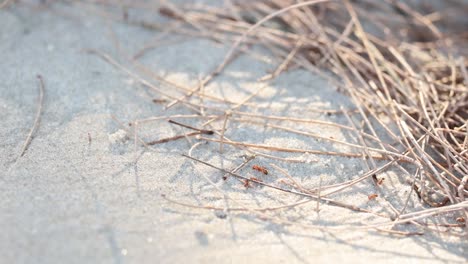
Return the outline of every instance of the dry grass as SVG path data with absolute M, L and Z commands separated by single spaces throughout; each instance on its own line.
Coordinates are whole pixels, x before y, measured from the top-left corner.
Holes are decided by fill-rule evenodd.
M 198 143 L 194 144 L 187 157 L 239 179 L 247 185 L 251 182 L 308 199 L 291 205 L 274 208 L 253 209 L 242 206 L 229 211 L 248 211 L 263 218 L 285 224 L 296 224 L 264 213 L 269 210 L 294 207 L 312 201 L 322 202 L 360 212 L 375 213 L 358 207 L 333 200 L 327 196 L 341 192 L 358 183 L 373 178 L 377 181 L 376 174 L 395 166 L 412 178 L 407 183 L 413 187 L 403 207 L 397 208 L 389 205 L 391 213 L 383 223 L 361 227 L 405 235 L 420 233 L 396 231 L 395 227 L 408 222 L 427 230 L 432 230 L 429 225 L 420 221 L 425 218 L 450 212 L 458 216 L 459 223 L 443 225 L 451 227 L 464 227 L 463 220 L 468 218 L 468 96 L 468 86 L 466 37 L 466 23 L 463 19 L 467 6 L 460 1 L 450 1 L 448 9 L 437 9 L 429 4 L 411 6 L 401 1 L 331 1 L 321 0 L 313 1 L 271 0 L 267 1 L 226 1 L 227 8 L 217 8 L 206 5 L 193 5 L 177 6 L 167 3 L 159 7 L 159 13 L 174 20 L 170 26 L 131 20 L 125 15 L 121 18 L 113 13 L 105 14 L 110 17 L 148 28 L 206 38 L 222 43 L 234 43 L 223 61 L 208 75 L 200 79 L 197 87 L 186 87 L 171 82 L 145 68 L 135 60 L 133 66 L 156 81 L 175 88 L 184 95 L 174 97 L 105 54 L 94 51 L 104 59 L 168 100 L 166 110 L 177 105 L 193 111 L 194 115 L 157 117 L 133 122 L 135 142 L 139 141 L 147 146 L 178 139 L 196 136 Z M 204 87 L 215 78 L 242 52 L 261 57 L 249 48 L 254 45 L 263 47 L 280 62 L 275 71 L 258 80 L 266 83 L 290 68 L 300 68 L 325 76 L 355 103 L 356 110 L 323 110 L 323 112 L 344 115 L 349 122 L 342 124 L 318 120 L 256 114 L 239 110 L 257 95 L 260 90 L 238 102 L 224 99 L 204 92 Z M 233 171 L 229 171 L 193 157 L 190 153 L 203 141 L 218 142 L 221 154 L 225 145 L 230 145 L 254 155 L 289 162 L 308 162 L 300 159 L 275 156 L 276 152 L 308 153 L 364 159 L 368 170 L 356 179 L 311 189 L 301 185 L 286 171 L 276 168 L 285 175 L 284 182 L 290 189 L 243 176 Z M 267 123 L 270 128 L 312 137 L 352 147 L 357 152 L 341 152 L 286 148 L 230 140 L 225 134 L 227 122 L 256 124 L 259 120 L 282 121 L 304 124 L 318 124 L 342 129 L 355 134 L 358 139 L 357 143 L 342 141 L 283 126 L 276 123 Z M 167 120 L 181 117 L 199 120 L 199 128 L 190 127 L 195 132 L 147 143 L 138 137 L 138 125 L 157 120 Z M 416 194 L 427 207 L 423 210 L 407 213 L 409 197 Z M 123 10 L 149 7 L 131 3 L 118 6 Z M 154 46 L 146 45 L 132 58 L 137 59 Z M 184 204 L 192 207 L 221 210 L 212 206 L 196 206 Z M 222 125 L 216 129 L 205 129 L 216 122 Z M 209 131 L 215 136 L 204 136 L 203 131 Z M 217 107 L 216 103 L 225 104 L 229 107 Z M 377 160 L 387 161 L 379 166 Z M 307 225 L 316 228 L 324 227 Z

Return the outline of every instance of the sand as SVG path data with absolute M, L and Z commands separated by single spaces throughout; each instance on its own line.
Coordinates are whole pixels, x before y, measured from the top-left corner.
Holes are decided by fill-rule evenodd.
M 223 207 L 226 201 L 221 193 L 206 181 L 204 176 L 217 183 L 219 188 L 244 205 L 266 207 L 296 202 L 300 198 L 259 187 L 247 189 L 233 179 L 223 182 L 221 173 L 200 164 L 194 164 L 182 156 L 197 140 L 181 140 L 156 146 L 148 151 L 139 145 L 136 152 L 132 136 L 111 118 L 112 114 L 124 123 L 155 116 L 191 113 L 186 108 L 176 106 L 167 111 L 150 100 L 163 98 L 97 57 L 82 50 L 93 49 L 108 53 L 117 58 L 123 54 L 133 54 L 160 33 L 121 23 L 105 20 L 80 5 L 68 4 L 51 4 L 46 8 L 36 7 L 36 2 L 23 2 L 18 5 L 0 10 L 0 120 L 0 224 L 2 231 L 0 242 L 1 263 L 228 263 L 239 262 L 260 263 L 373 262 L 462 263 L 467 260 L 467 241 L 428 233 L 421 236 L 401 237 L 370 231 L 347 230 L 329 231 L 298 227 L 288 227 L 262 220 L 248 213 L 225 214 L 208 210 L 193 209 L 173 204 L 161 198 L 161 194 L 185 203 Z M 350 107 L 352 103 L 325 79 L 300 70 L 292 70 L 267 85 L 251 103 L 256 107 L 242 109 L 254 112 L 335 121 L 345 121 L 344 117 L 316 113 L 313 109 L 336 109 Z M 229 47 L 201 39 L 169 35 L 162 38 L 169 42 L 149 51 L 141 58 L 141 62 L 168 79 L 190 87 L 196 84 L 198 77 L 206 75 L 222 60 Z M 281 162 L 258 158 L 254 161 L 271 169 L 267 181 L 274 182 L 282 175 L 269 164 L 274 163 L 310 186 L 317 186 L 321 177 L 324 185 L 353 178 L 365 170 L 360 159 L 283 153 L 279 156 L 310 160 L 304 164 Z M 238 101 L 262 87 L 255 80 L 276 67 L 244 55 L 230 65 L 224 74 L 205 88 L 211 94 Z M 322 141 L 272 130 L 264 126 L 237 125 L 233 122 L 228 124 L 227 134 L 231 139 L 294 148 L 352 151 L 350 147 L 332 146 Z M 387 172 L 383 192 L 367 181 L 333 198 L 384 212 L 385 198 L 398 204 L 410 188 L 393 172 Z M 345 209 L 323 205 L 319 214 L 314 210 L 317 204 L 313 203 L 285 213 L 289 220 L 303 219 L 312 224 L 333 227 L 344 224 L 353 225 L 376 220 L 366 214 L 357 214 Z M 221 154 L 217 143 L 207 143 L 195 149 L 192 155 L 230 170 L 241 163 L 244 152 L 227 145 Z M 163 121 L 140 125 L 140 136 L 146 140 L 158 139 L 178 134 L 186 130 Z M 18 157 L 34 120 L 38 97 L 37 73 L 44 77 L 46 93 L 39 127 L 23 157 Z M 311 132 L 346 139 L 350 136 L 339 130 L 316 126 L 309 128 Z M 239 172 L 244 175 L 258 175 L 248 167 Z M 367 195 L 378 192 L 380 196 L 374 201 L 368 201 Z M 416 198 L 412 200 L 413 208 L 422 208 Z M 160 86 L 166 92 L 175 93 L 172 87 Z M 157 21 L 165 21 L 158 17 L 151 17 Z

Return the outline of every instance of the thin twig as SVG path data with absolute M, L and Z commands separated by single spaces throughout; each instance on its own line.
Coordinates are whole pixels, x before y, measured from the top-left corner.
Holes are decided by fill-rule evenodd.
M 224 134 L 225 133 L 228 120 L 228 119 L 231 115 L 231 113 L 226 111 L 224 120 L 223 125 L 223 127 L 221 131 L 220 138 L 220 148 L 219 150 L 221 154 L 223 151 Z
M 146 143 L 148 145 L 154 145 L 158 144 L 165 143 L 177 140 L 182 138 L 189 137 L 202 134 L 200 133 L 202 132 L 190 132 L 192 133 L 187 133 L 182 135 L 178 135 L 171 137 L 165 138 L 158 140 L 151 141 Z
M 25 153 L 32 140 L 33 136 L 37 129 L 39 125 L 43 106 L 44 93 L 45 87 L 42 75 L 38 75 L 36 76 L 39 82 L 39 96 L 37 110 L 34 122 L 32 127 L 24 143 L 21 151 L 19 157 L 22 157 Z
M 167 121 L 170 123 L 175 124 L 189 129 L 197 131 L 201 134 L 212 135 L 214 134 L 214 131 L 210 130 L 201 129 L 197 128 L 184 124 L 181 123 L 170 119 L 170 120 Z

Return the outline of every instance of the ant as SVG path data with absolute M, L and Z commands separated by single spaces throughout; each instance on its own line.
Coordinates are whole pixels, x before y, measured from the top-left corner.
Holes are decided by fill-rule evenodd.
M 254 170 L 256 170 L 263 173 L 263 174 L 268 175 L 268 170 L 264 167 L 256 165 L 255 165 L 251 168 Z

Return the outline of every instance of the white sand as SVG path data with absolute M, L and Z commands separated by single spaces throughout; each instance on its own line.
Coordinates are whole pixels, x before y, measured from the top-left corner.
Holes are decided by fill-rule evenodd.
M 241 263 L 245 261 L 252 263 L 378 262 L 399 263 L 463 262 L 467 260 L 467 243 L 461 240 L 428 234 L 410 237 L 395 237 L 370 231 L 324 231 L 295 227 L 287 228 L 261 220 L 247 213 L 228 215 L 227 219 L 212 211 L 187 208 L 169 203 L 159 196 L 163 193 L 174 199 L 188 203 L 224 206 L 223 196 L 203 179 L 202 174 L 219 183 L 220 188 L 245 205 L 264 207 L 299 201 L 297 197 L 259 187 L 247 190 L 233 179 L 222 184 L 219 172 L 199 164 L 195 166 L 181 155 L 191 147 L 185 140 L 159 145 L 141 155 L 136 167 L 133 140 L 110 118 L 111 114 L 126 122 L 147 117 L 190 112 L 178 106 L 164 113 L 162 105 L 151 103 L 152 99 L 160 97 L 144 88 L 124 74 L 95 56 L 83 53 L 82 49 L 93 48 L 118 56 L 109 28 L 113 29 L 123 51 L 133 54 L 158 33 L 119 23 L 106 23 L 94 15 L 86 14 L 76 6 L 54 5 L 53 11 L 21 6 L 0 10 L 0 150 L 0 254 L 0 263 Z M 322 78 L 303 71 L 292 71 L 281 76 L 251 101 L 261 108 L 258 112 L 344 122 L 344 117 L 328 116 L 310 111 L 315 108 L 337 109 L 350 106 L 349 101 Z M 200 39 L 188 39 L 154 49 L 141 59 L 152 69 L 174 81 L 193 86 L 199 76 L 204 76 L 223 58 L 228 48 Z M 364 168 L 358 159 L 307 155 L 276 154 L 312 160 L 309 164 L 274 162 L 308 186 L 317 187 L 321 176 L 325 185 L 357 177 Z M 206 88 L 207 92 L 239 101 L 260 87 L 254 80 L 275 67 L 242 55 L 225 73 Z M 388 172 L 381 192 L 369 180 L 333 198 L 385 213 L 385 197 L 399 208 L 409 188 L 395 172 Z M 230 124 L 226 134 L 230 139 L 295 148 L 352 151 L 349 147 L 335 146 L 309 138 L 255 126 Z M 319 216 L 314 210 L 317 205 L 313 203 L 284 213 L 291 220 L 304 217 L 304 222 L 331 227 L 374 220 L 368 215 L 355 213 L 345 209 L 323 205 Z M 244 153 L 228 145 L 221 156 L 216 143 L 209 143 L 196 149 L 193 155 L 228 169 L 240 164 Z M 46 84 L 45 104 L 39 129 L 24 156 L 16 159 L 34 119 L 38 94 L 36 74 L 42 74 Z M 161 121 L 141 126 L 141 136 L 148 140 L 180 134 L 184 130 Z M 349 135 L 329 128 L 303 125 L 313 132 L 350 140 Z M 281 174 L 272 169 L 266 181 L 274 182 Z M 377 191 L 381 197 L 370 203 L 366 196 Z M 274 161 L 258 158 L 255 163 L 267 166 Z M 258 175 L 248 167 L 239 172 L 244 175 Z M 413 198 L 412 207 L 420 208 L 419 202 Z M 173 88 L 163 87 L 166 92 L 174 93 Z

